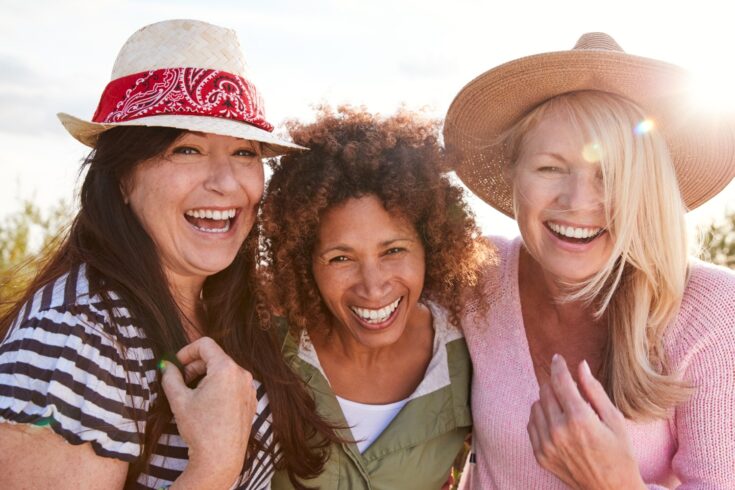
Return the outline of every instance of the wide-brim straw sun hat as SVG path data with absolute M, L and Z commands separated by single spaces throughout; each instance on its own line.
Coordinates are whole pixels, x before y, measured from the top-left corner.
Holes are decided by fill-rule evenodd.
M 511 61 L 489 70 L 468 83 L 457 95 L 448 110 L 443 129 L 445 144 L 457 175 L 473 193 L 506 215 L 513 217 L 512 186 L 508 179 L 506 153 L 498 142 L 500 135 L 531 110 L 550 98 L 570 92 L 590 90 L 607 92 L 627 98 L 641 107 L 666 140 L 670 150 L 683 200 L 688 209 L 694 209 L 721 191 L 735 177 L 735 128 L 732 117 L 722 117 L 700 110 L 693 101 L 693 77 L 684 69 L 668 63 L 625 53 L 612 37 L 603 33 L 587 33 L 582 36 L 572 50 L 539 54 Z
M 264 156 L 277 156 L 305 148 L 274 136 L 272 125 L 266 121 L 262 100 L 247 73 L 244 55 L 234 30 L 195 20 L 168 20 L 146 26 L 134 33 L 121 48 L 113 67 L 111 80 L 105 89 L 92 119 L 88 121 L 63 113 L 58 114 L 59 119 L 70 134 L 85 145 L 93 147 L 101 133 L 117 126 L 142 126 L 169 127 L 228 136 L 261 142 Z

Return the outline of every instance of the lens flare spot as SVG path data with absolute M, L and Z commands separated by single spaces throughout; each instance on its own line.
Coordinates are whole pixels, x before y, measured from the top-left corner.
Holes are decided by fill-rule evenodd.
M 34 422 L 33 425 L 39 427 L 46 427 L 50 425 L 54 421 L 53 417 L 49 416 L 50 417 L 44 417 Z
M 592 143 L 584 145 L 582 152 L 582 156 L 585 161 L 589 163 L 596 163 L 601 161 L 602 155 L 602 149 L 598 143 Z
M 637 124 L 634 130 L 635 134 L 640 135 L 650 132 L 654 126 L 654 122 L 650 119 L 644 119 Z

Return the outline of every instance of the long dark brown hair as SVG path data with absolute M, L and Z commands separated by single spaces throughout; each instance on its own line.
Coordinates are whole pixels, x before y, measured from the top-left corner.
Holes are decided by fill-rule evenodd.
M 123 199 L 120 186 L 138 164 L 160 155 L 184 133 L 179 129 L 129 126 L 115 128 L 101 134 L 96 147 L 84 162 L 87 171 L 80 193 L 80 208 L 71 225 L 70 231 L 47 256 L 46 260 L 39 259 L 40 269 L 29 285 L 0 317 L 0 338 L 4 337 L 17 315 L 38 289 L 52 282 L 79 264 L 87 264 L 91 295 L 99 294 L 114 319 L 114 309 L 110 291 L 121 297 L 139 327 L 144 331 L 157 359 L 173 355 L 187 343 L 180 312 L 171 294 L 154 243 Z M 326 450 L 330 441 L 337 440 L 330 427 L 316 415 L 314 402 L 300 381 L 282 359 L 276 332 L 263 328 L 256 307 L 255 272 L 257 236 L 253 233 L 246 241 L 230 266 L 205 280 L 202 297 L 205 314 L 205 334 L 216 340 L 231 357 L 265 385 L 272 411 L 274 436 L 283 454 L 276 467 L 285 468 L 296 488 L 304 488 L 295 478 L 310 479 L 320 473 L 328 455 Z M 156 383 L 157 399 L 147 416 L 141 457 L 130 468 L 128 480 L 133 481 L 145 470 L 154 447 L 172 416 L 160 383 Z M 248 453 L 259 450 L 265 446 L 251 432 Z

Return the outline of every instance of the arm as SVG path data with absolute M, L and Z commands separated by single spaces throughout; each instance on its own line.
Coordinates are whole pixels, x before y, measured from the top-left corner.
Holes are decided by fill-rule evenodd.
M 90 444 L 71 445 L 60 436 L 49 429 L 25 424 L 0 424 L 0 469 L 0 488 L 8 489 L 23 488 L 57 488 L 61 490 L 82 488 L 97 489 L 123 488 L 129 464 L 121 460 L 98 456 L 93 450 Z
M 684 379 L 695 388 L 691 397 L 676 408 L 673 421 L 678 447 L 672 461 L 672 468 L 681 482 L 679 490 L 708 489 L 735 489 L 735 322 L 726 309 L 718 326 L 692 336 L 697 339 L 695 346 L 687 350 L 687 363 L 683 368 Z
M 256 398 L 250 374 L 238 366 L 211 339 L 202 338 L 184 348 L 178 354 L 188 377 L 205 376 L 194 390 L 187 388 L 181 374 L 173 364 L 167 363 L 162 382 L 176 419 L 180 433 L 189 446 L 190 463 L 170 488 L 229 488 L 239 475 L 244 461 L 252 420 L 255 414 Z M 46 428 L 25 424 L 0 424 L 0 488 L 51 488 L 70 489 L 83 488 L 96 489 L 123 488 L 129 464 L 123 460 L 97 455 L 89 443 L 69 444 L 61 436 Z

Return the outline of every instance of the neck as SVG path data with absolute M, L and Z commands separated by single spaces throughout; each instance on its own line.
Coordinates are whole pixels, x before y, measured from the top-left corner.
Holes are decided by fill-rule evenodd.
M 178 308 L 181 319 L 187 338 L 190 342 L 197 339 L 203 335 L 204 331 L 202 318 L 203 314 L 201 296 L 204 281 L 205 277 L 183 277 L 179 276 L 173 277 L 169 274 L 169 285 L 174 302 Z
M 519 262 L 520 273 L 519 280 L 522 291 L 523 301 L 530 302 L 525 304 L 535 304 L 545 317 L 549 319 L 549 325 L 553 324 L 555 329 L 573 331 L 580 328 L 588 330 L 590 326 L 600 323 L 599 319 L 595 318 L 594 308 L 582 300 L 568 301 L 566 298 L 570 289 L 559 278 L 553 277 L 541 267 L 539 263 L 522 247 Z

